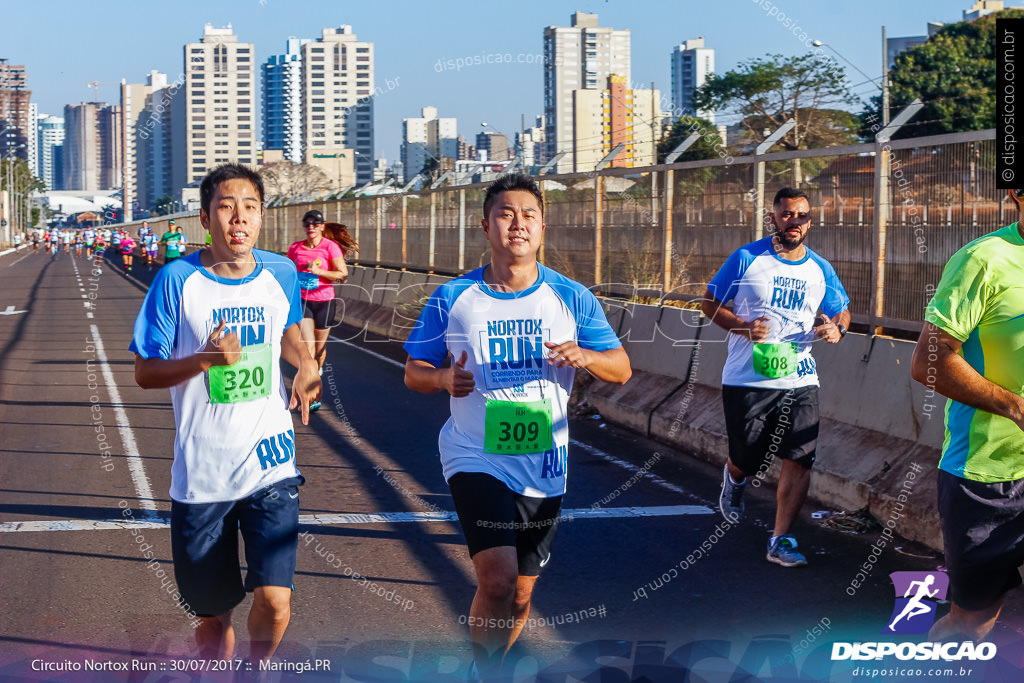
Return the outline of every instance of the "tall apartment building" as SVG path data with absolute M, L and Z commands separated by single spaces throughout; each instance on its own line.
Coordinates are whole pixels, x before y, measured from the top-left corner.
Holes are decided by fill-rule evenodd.
M 464 137 L 460 135 L 457 138 L 457 148 L 456 159 L 457 161 L 468 160 L 477 160 L 477 151 L 475 146 L 466 141 Z
M 29 106 L 29 113 L 25 132 L 27 156 L 26 157 L 30 171 L 37 177 L 39 177 L 38 168 L 38 104 L 30 101 Z
M 660 91 L 656 89 L 629 89 L 625 77 L 614 74 L 608 78 L 605 90 L 579 90 L 574 93 L 574 151 L 579 171 L 592 171 L 603 158 L 620 144 L 625 146 L 610 162 L 610 167 L 636 167 L 654 165 L 656 156 L 655 143 L 661 137 L 662 115 L 660 108 Z
M 48 190 L 58 190 L 63 189 L 63 174 L 62 153 L 65 134 L 64 119 L 60 117 L 44 114 L 38 116 L 37 131 L 37 167 L 36 174 L 44 183 Z
M 927 35 L 912 36 L 892 37 L 886 37 L 886 57 L 888 68 L 894 67 L 896 57 L 901 53 L 923 44 L 940 31 L 946 25 L 941 22 L 927 22 Z
M 486 152 L 486 161 L 505 161 L 510 159 L 512 154 L 509 148 L 509 142 L 507 136 L 493 131 L 484 131 L 476 135 L 476 147 L 478 152 Z
M 320 155 L 354 154 L 356 183 L 372 182 L 374 145 L 373 115 L 374 75 L 374 43 L 359 40 L 348 24 L 336 28 L 324 28 L 320 39 L 301 45 L 302 141 L 305 161 Z
M 126 222 L 134 219 L 132 214 L 147 207 L 139 202 L 139 186 L 144 174 L 140 168 L 140 161 L 145 155 L 143 150 L 149 141 L 148 135 L 142 135 L 147 129 L 146 124 L 151 113 L 147 108 L 154 91 L 166 87 L 166 75 L 152 70 L 147 77 L 147 84 L 129 84 L 122 80 L 121 87 L 121 109 L 122 121 L 121 125 L 122 141 L 121 148 L 124 179 L 123 192 L 123 202 Z
M 688 115 L 703 118 L 714 124 L 714 112 L 710 110 L 697 111 L 693 103 L 694 91 L 703 85 L 710 74 L 714 73 L 714 48 L 705 47 L 703 36 L 699 36 L 674 47 L 671 56 L 671 84 L 673 119 Z
M 184 154 L 174 155 L 175 141 L 172 135 L 174 111 L 183 121 L 184 77 L 169 85 L 165 74 L 153 71 L 147 77 L 147 85 L 151 91 L 146 97 L 141 114 L 137 120 L 135 133 L 136 145 L 135 176 L 136 203 L 140 210 L 153 210 L 159 198 L 177 194 L 174 178 L 184 178 Z
M 543 116 L 536 116 L 535 125 L 524 130 L 516 133 L 516 144 L 525 167 L 537 166 L 546 162 L 545 149 L 545 125 Z
M 458 160 L 460 153 L 460 145 L 457 130 L 457 118 L 438 118 L 436 107 L 428 106 L 421 109 L 421 116 L 403 119 L 402 126 L 401 161 L 405 176 L 401 182 L 407 182 L 422 170 L 428 159 L 436 159 L 440 168 L 445 165 L 444 159 Z
M 279 150 L 283 152 L 283 158 L 294 163 L 303 163 L 302 51 L 301 47 L 312 40 L 288 37 L 285 52 L 268 58 L 261 68 L 261 92 L 262 104 L 261 117 L 263 150 Z
M 183 48 L 184 83 L 180 101 L 176 93 L 172 100 L 172 132 L 173 140 L 172 181 L 175 197 L 180 199 L 179 195 L 182 188 L 203 178 L 211 168 L 230 161 L 254 166 L 256 157 L 254 44 L 239 42 L 231 27 L 218 28 L 206 23 L 200 42 L 185 44 Z
M 120 187 L 122 178 L 121 147 L 120 106 L 94 102 L 85 102 L 75 105 L 66 105 L 64 110 L 65 136 L 62 147 L 63 165 L 63 190 L 106 190 Z
M 437 159 L 457 159 L 459 150 L 457 128 L 457 119 L 453 117 L 438 117 L 427 122 L 427 151 Z
M 19 157 L 27 160 L 29 152 L 28 139 L 31 91 L 27 89 L 27 79 L 24 65 L 11 65 L 7 59 L 0 57 L 0 157 Z
M 583 91 L 601 92 L 610 74 L 620 74 L 630 81 L 630 31 L 598 26 L 598 15 L 576 11 L 571 17 L 571 27 L 550 26 L 544 29 L 544 79 L 546 156 L 550 158 L 559 152 L 567 152 L 557 165 L 557 172 L 570 172 L 578 170 L 591 170 L 592 166 L 577 164 L 576 152 L 582 145 L 575 144 L 574 131 L 576 121 L 574 92 Z M 580 96 L 580 104 L 593 100 L 593 92 Z

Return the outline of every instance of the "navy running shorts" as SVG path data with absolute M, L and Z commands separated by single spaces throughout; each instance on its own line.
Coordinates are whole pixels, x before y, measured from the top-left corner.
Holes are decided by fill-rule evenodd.
M 238 501 L 191 504 L 172 501 L 171 520 L 172 554 L 175 576 L 183 607 L 202 617 L 218 616 L 231 610 L 244 599 L 246 592 L 262 586 L 293 587 L 298 538 L 298 487 L 305 481 L 301 476 L 285 479 Z M 243 539 L 247 573 L 243 583 L 239 562 L 238 531 Z

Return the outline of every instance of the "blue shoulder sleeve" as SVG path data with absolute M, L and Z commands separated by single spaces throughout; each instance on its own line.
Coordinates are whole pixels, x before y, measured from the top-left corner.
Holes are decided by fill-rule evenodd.
M 826 260 L 812 251 L 811 256 L 822 270 L 824 277 L 826 289 L 821 306 L 822 310 L 827 316 L 832 317 L 849 308 L 850 300 L 833 266 Z
M 165 266 L 158 271 L 146 295 L 135 322 L 130 350 L 143 358 L 155 358 L 170 359 L 177 340 L 177 328 L 180 315 L 183 286 L 188 277 L 195 272 L 195 266 L 187 259 L 181 259 Z
M 420 314 L 416 323 L 403 347 L 412 359 L 425 361 L 436 367 L 440 367 L 445 361 L 448 355 L 446 336 L 451 308 L 458 297 L 473 284 L 473 280 L 464 277 L 444 283 L 436 289 Z
M 577 329 L 577 342 L 580 347 L 596 351 L 604 351 L 620 347 L 621 343 L 608 322 L 600 303 L 592 292 L 581 284 L 550 269 L 542 266 L 545 280 L 569 309 L 576 321 Z
M 752 248 L 759 243 L 747 245 L 733 252 L 708 284 L 708 289 L 717 300 L 722 303 L 727 303 L 734 298 L 745 271 L 755 259 L 757 255 Z

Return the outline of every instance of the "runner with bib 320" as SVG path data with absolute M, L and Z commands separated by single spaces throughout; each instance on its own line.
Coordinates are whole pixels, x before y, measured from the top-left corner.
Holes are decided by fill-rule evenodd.
M 817 339 L 836 344 L 845 336 L 849 322 L 849 299 L 832 265 L 803 244 L 811 225 L 809 197 L 801 190 L 785 187 L 776 194 L 770 216 L 774 234 L 734 251 L 709 284 L 701 309 L 716 324 L 729 331 L 727 359 L 722 373 L 722 390 L 729 449 L 719 504 L 722 515 L 736 523 L 744 512 L 743 493 L 748 475 L 762 481 L 774 454 L 782 458 L 774 530 L 768 545 L 767 560 L 788 567 L 806 565 L 806 560 L 789 531 L 807 495 L 818 432 L 818 379 L 810 345 Z M 732 301 L 732 311 L 723 306 Z

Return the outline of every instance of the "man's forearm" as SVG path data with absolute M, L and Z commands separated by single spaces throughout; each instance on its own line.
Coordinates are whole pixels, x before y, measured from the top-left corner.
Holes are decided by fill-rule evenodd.
M 185 382 L 197 375 L 209 369 L 213 364 L 209 358 L 203 357 L 210 354 L 197 353 L 181 359 L 144 358 L 136 354 L 135 369 L 135 376 L 137 384 L 144 389 L 168 388 Z
M 598 379 L 611 383 L 624 384 L 632 375 L 630 362 L 627 354 L 622 347 L 603 351 L 585 350 L 590 359 L 585 369 Z
M 946 397 L 964 404 L 1017 422 L 1022 419 L 1021 397 L 983 377 L 957 353 L 938 353 L 939 358 L 934 364 L 935 372 L 926 376 L 923 383 Z
M 411 390 L 426 394 L 435 393 L 444 389 L 443 376 L 444 369 L 435 367 L 425 361 L 409 358 L 405 366 L 405 384 Z
M 931 323 L 926 323 L 914 351 L 911 362 L 911 377 L 918 382 L 946 397 L 977 409 L 1001 416 L 1020 424 L 1024 421 L 1024 398 L 1013 392 L 987 379 L 975 370 L 958 352 L 962 343 Z

